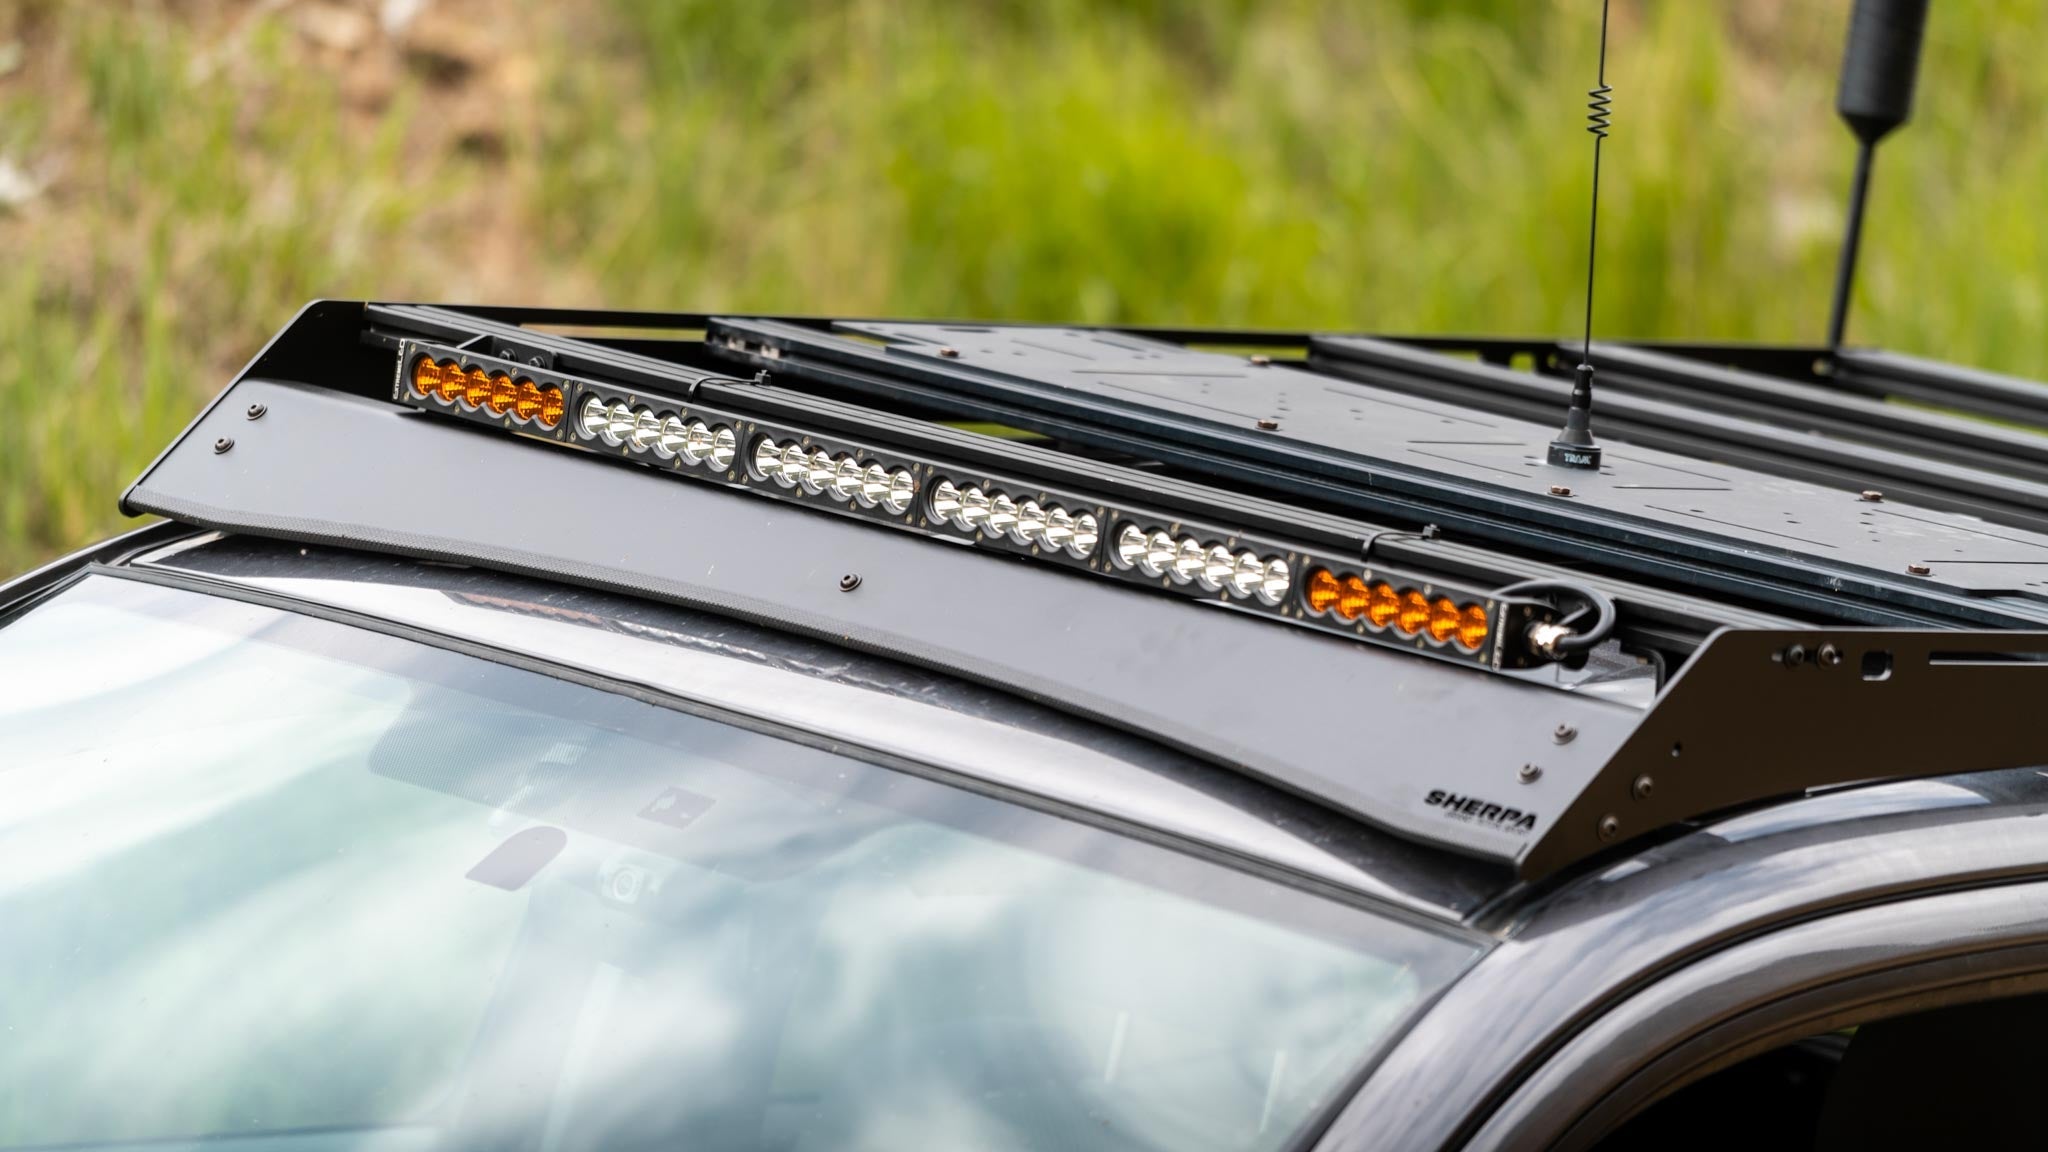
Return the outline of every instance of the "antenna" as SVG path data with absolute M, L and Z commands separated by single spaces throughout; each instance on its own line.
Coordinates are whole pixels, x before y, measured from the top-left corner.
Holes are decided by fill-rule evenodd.
M 1836 277 L 1827 340 L 1829 354 L 1839 351 L 1844 333 L 1876 143 L 1910 118 L 1928 0 L 1858 0 L 1852 14 L 1836 109 L 1860 141 L 1844 241 Z
M 1608 134 L 1611 111 L 1611 88 L 1605 84 L 1604 71 L 1608 25 L 1609 0 L 1602 0 L 1602 20 L 1597 85 L 1589 91 L 1588 131 L 1595 137 L 1586 285 L 1585 322 L 1581 360 L 1576 369 L 1565 425 L 1548 447 L 1547 458 L 1549 465 L 1596 471 L 1600 466 L 1602 451 L 1591 433 L 1592 384 L 1595 371 L 1591 362 L 1590 351 L 1597 242 L 1598 200 L 1601 146 Z

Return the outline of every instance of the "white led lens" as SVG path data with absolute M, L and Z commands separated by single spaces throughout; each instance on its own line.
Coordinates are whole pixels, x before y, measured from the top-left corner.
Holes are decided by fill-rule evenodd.
M 737 456 L 738 447 L 737 436 L 730 427 L 720 426 L 712 431 L 712 447 L 709 459 L 714 470 L 725 471 L 731 467 Z
M 713 452 L 715 437 L 712 429 L 700 421 L 691 421 L 686 430 L 686 439 L 682 449 L 682 456 L 685 462 L 693 466 L 704 463 Z M 756 444 L 754 466 L 763 480 L 775 477 L 780 449 L 771 438 L 764 438 Z
M 1045 528 L 1045 512 L 1034 500 L 1026 500 L 1018 507 L 1017 522 L 1011 533 L 1012 539 L 1020 544 L 1028 546 L 1037 543 Z
M 609 408 L 601 398 L 593 396 L 587 399 L 579 415 L 579 430 L 586 439 L 596 439 L 604 436 L 609 426 Z
M 612 405 L 609 411 L 604 439 L 609 444 L 618 445 L 624 442 L 634 431 L 636 419 L 632 409 L 622 401 Z
M 1265 576 L 1264 564 L 1255 553 L 1247 551 L 1238 555 L 1229 580 L 1230 589 L 1237 597 L 1250 597 L 1262 587 Z
M 1196 575 L 1201 588 L 1210 591 L 1220 591 L 1235 569 L 1235 559 L 1227 547 L 1218 544 L 1207 548 L 1203 567 Z
M 784 446 L 781 454 L 778 475 L 779 482 L 786 487 L 792 487 L 808 476 L 810 469 L 810 458 L 807 450 L 800 445 L 792 443 Z
M 1073 522 L 1071 516 L 1062 508 L 1056 506 L 1046 513 L 1046 527 L 1044 531 L 1044 541 L 1047 548 L 1057 550 L 1067 547 L 1073 537 Z
M 821 448 L 814 451 L 811 455 L 808 469 L 800 479 L 805 490 L 812 493 L 822 492 L 832 479 L 836 470 L 836 464 L 830 453 Z
M 1206 553 L 1201 543 L 1190 537 L 1181 539 L 1175 549 L 1168 573 L 1176 583 L 1186 584 L 1194 580 L 1202 571 L 1206 562 Z
M 909 470 L 898 470 L 891 474 L 888 493 L 883 502 L 885 507 L 894 514 L 904 514 L 911 506 L 916 494 L 916 480 Z
M 635 451 L 648 451 L 659 439 L 662 423 L 661 418 L 649 409 L 642 408 L 633 411 L 633 425 L 628 437 L 629 444 Z
M 874 507 L 889 493 L 889 473 L 879 463 L 868 465 L 862 473 L 859 486 L 855 492 L 856 498 L 863 507 Z
M 1000 537 L 1010 532 L 1018 521 L 1017 509 L 1013 500 L 1005 494 L 999 492 L 992 495 L 989 513 L 983 525 L 983 531 L 990 537 Z
M 667 459 L 676 457 L 687 444 L 688 434 L 684 421 L 679 416 L 669 415 L 662 422 L 659 436 L 654 445 L 654 450 L 660 457 Z
M 944 523 L 952 522 L 957 515 L 961 505 L 961 492 L 950 480 L 940 480 L 934 487 L 931 499 L 931 515 L 934 520 Z
M 829 493 L 835 500 L 848 501 L 852 499 L 861 486 L 863 470 L 859 462 L 849 455 L 842 455 L 836 460 L 832 479 L 829 486 Z
M 782 446 L 774 442 L 774 437 L 763 437 L 754 442 L 754 470 L 760 478 L 782 484 Z M 696 428 L 690 428 L 690 446 L 682 451 L 682 457 L 693 463 L 703 458 L 696 455 Z M 711 451 L 711 428 L 705 428 L 705 451 Z
M 961 496 L 961 506 L 954 518 L 955 524 L 964 531 L 974 532 L 990 512 L 991 499 L 978 485 L 966 489 Z
M 1258 591 L 1259 599 L 1267 604 L 1277 606 L 1285 601 L 1291 582 L 1288 566 L 1284 560 L 1274 559 L 1266 563 L 1264 583 Z
M 1069 554 L 1079 559 L 1087 559 L 1091 557 L 1100 539 L 1099 526 L 1097 519 L 1093 514 L 1084 512 L 1073 517 L 1073 538 L 1065 545 Z
M 1127 524 L 1121 530 L 1117 539 L 1114 560 L 1119 567 L 1128 569 L 1141 563 L 1149 549 L 1149 542 L 1145 533 L 1134 525 Z
M 1163 531 L 1154 531 L 1147 539 L 1147 548 L 1140 562 L 1140 570 L 1150 576 L 1160 576 L 1166 574 L 1172 565 L 1175 557 L 1176 545 L 1173 537 Z

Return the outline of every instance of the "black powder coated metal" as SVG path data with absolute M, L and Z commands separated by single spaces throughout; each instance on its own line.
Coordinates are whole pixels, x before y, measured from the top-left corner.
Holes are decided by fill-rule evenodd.
M 1991 419 L 2048 428 L 2048 385 L 2040 382 L 1886 351 L 1847 349 L 1836 355 L 1831 383 L 1844 391 L 1881 398 L 1895 397 Z

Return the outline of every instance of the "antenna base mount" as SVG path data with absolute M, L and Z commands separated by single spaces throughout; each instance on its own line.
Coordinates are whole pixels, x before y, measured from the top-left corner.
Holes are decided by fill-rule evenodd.
M 1582 362 L 1577 367 L 1565 424 L 1557 436 L 1548 446 L 1547 461 L 1550 466 L 1596 471 L 1601 465 L 1602 450 L 1593 437 L 1590 426 L 1593 370 L 1592 364 Z

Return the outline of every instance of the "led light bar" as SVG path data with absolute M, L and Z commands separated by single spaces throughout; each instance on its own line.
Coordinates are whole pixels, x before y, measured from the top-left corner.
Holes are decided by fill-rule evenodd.
M 1015 476 L 930 458 L 612 382 L 588 379 L 430 343 L 402 340 L 392 399 L 410 407 L 550 440 L 634 463 L 978 548 L 1020 556 L 1361 640 L 1479 667 L 1519 667 L 1534 662 L 1520 645 L 1499 643 L 1511 610 L 1523 625 L 1538 607 L 1494 597 L 1488 591 L 1360 564 L 1359 560 Z

